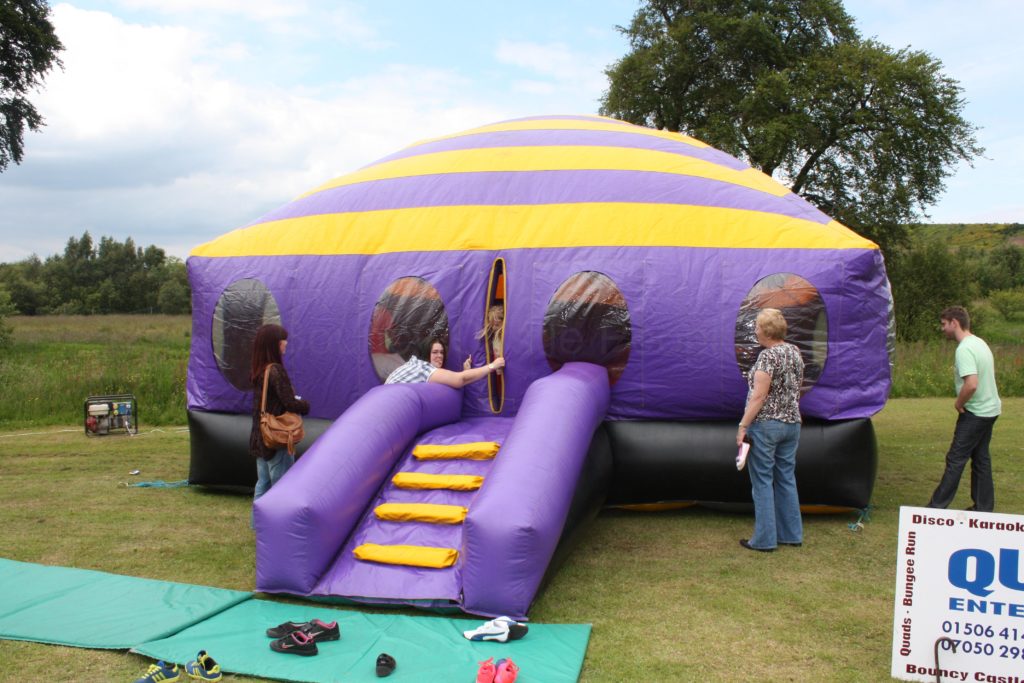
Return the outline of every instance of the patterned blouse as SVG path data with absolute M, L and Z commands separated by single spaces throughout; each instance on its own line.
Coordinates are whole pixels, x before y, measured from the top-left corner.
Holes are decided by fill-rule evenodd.
M 784 342 L 773 347 L 762 350 L 747 377 L 749 389 L 747 398 L 748 403 L 753 390 L 755 372 L 759 370 L 768 374 L 771 379 L 768 395 L 755 421 L 775 420 L 790 423 L 800 423 L 801 419 L 799 407 L 800 389 L 803 379 L 804 366 L 799 350 L 792 344 Z

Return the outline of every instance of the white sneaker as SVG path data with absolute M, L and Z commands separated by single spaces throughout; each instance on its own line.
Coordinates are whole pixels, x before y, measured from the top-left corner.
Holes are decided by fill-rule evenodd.
M 519 623 L 507 616 L 501 616 L 484 623 L 478 628 L 463 632 L 464 637 L 472 641 L 488 641 L 505 642 L 522 638 L 528 630 L 528 626 Z

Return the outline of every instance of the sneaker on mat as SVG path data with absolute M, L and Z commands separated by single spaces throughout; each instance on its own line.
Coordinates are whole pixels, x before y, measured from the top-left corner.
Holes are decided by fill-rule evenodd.
M 185 672 L 192 679 L 204 681 L 221 681 L 223 676 L 219 665 L 204 649 L 198 652 L 196 660 L 190 661 L 185 666 Z
M 270 643 L 270 648 L 277 652 L 293 654 L 305 656 L 313 656 L 318 654 L 317 646 L 315 642 L 312 638 L 301 631 L 295 631 L 287 635 Z
M 295 631 L 300 630 L 310 622 L 295 622 L 287 621 L 275 627 L 269 628 L 266 631 L 266 635 L 271 638 L 278 639 L 283 637 Z
M 496 668 L 492 657 L 484 661 L 479 663 L 479 666 L 475 683 L 494 683 L 495 678 Z
M 330 640 L 338 640 L 340 636 L 340 629 L 336 621 L 325 623 L 317 618 L 307 622 L 285 622 L 275 627 L 267 629 L 266 633 L 268 637 L 280 639 L 294 632 L 301 631 L 318 642 Z
M 176 664 L 168 664 L 161 660 L 150 666 L 145 675 L 135 680 L 133 683 L 173 683 L 179 681 L 181 678 L 180 670 Z
M 490 641 L 505 642 L 522 638 L 528 632 L 528 627 L 524 624 L 519 623 L 507 616 L 501 616 L 486 622 L 477 628 L 464 632 L 464 637 L 473 641 Z
M 516 640 L 520 639 L 526 635 L 528 631 L 528 627 L 526 624 L 518 622 L 506 616 L 501 616 L 496 619 L 496 621 L 501 621 L 507 624 L 509 629 L 509 640 Z
M 340 630 L 337 621 L 326 623 L 318 619 L 313 619 L 302 626 L 301 631 L 311 638 L 316 642 L 340 640 Z
M 512 683 L 516 680 L 519 668 L 510 658 L 499 659 L 496 665 L 496 672 L 492 683 Z

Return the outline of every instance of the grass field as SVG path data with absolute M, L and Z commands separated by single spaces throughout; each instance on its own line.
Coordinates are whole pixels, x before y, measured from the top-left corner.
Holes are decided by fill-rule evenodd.
M 127 393 L 136 394 L 142 423 L 150 425 L 182 424 L 185 416 L 185 382 L 191 331 L 191 317 L 184 316 L 143 315 L 109 315 L 105 316 L 17 316 L 9 319 L 14 331 L 14 347 L 0 354 L 0 386 L 4 387 L 0 401 L 0 429 L 81 423 L 83 403 L 88 396 Z
M 806 546 L 770 554 L 750 553 L 736 543 L 752 529 L 752 516 L 696 508 L 661 514 L 606 511 L 584 533 L 579 545 L 530 612 L 538 622 L 587 622 L 594 626 L 582 679 L 587 683 L 633 681 L 804 681 L 873 682 L 889 680 L 898 506 L 924 504 L 939 477 L 954 418 L 951 398 L 893 400 L 875 419 L 881 461 L 870 518 L 859 532 L 850 530 L 853 514 L 805 517 Z M 188 476 L 188 434 L 183 428 L 146 429 L 138 437 L 87 438 L 76 424 L 63 429 L 0 431 L 0 518 L 4 519 L 0 556 L 16 560 L 77 567 L 249 591 L 254 585 L 254 537 L 248 526 L 250 498 L 191 488 L 126 488 L 120 484 L 133 479 L 176 481 Z M 93 651 L 0 640 L 0 679 L 26 681 L 129 681 L 146 670 L 147 659 L 122 652 Z M 1024 422 L 1019 419 L 1024 399 L 1007 399 L 993 441 L 998 512 L 1024 513 Z M 964 483 L 954 507 L 969 506 Z
M 189 316 L 139 315 L 114 315 L 106 316 L 18 316 L 11 319 L 15 340 L 14 347 L 0 356 L 0 430 L 82 423 L 83 400 L 92 395 L 131 393 L 136 395 L 143 427 L 182 424 L 185 412 L 185 383 L 190 341 L 191 321 Z M 941 340 L 936 330 L 934 341 L 897 344 L 891 396 L 895 398 L 941 397 L 952 394 L 952 344 Z M 1002 396 L 1024 396 L 1024 346 L 1018 342 L 1024 335 L 1024 321 L 993 321 L 987 334 L 995 355 L 1000 389 Z

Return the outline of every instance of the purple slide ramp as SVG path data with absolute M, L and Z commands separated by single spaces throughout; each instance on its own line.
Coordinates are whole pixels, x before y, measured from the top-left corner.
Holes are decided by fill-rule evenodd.
M 459 419 L 463 393 L 440 384 L 381 385 L 369 391 L 338 419 L 309 449 L 284 478 L 254 504 L 256 535 L 256 587 L 259 591 L 309 595 L 333 562 L 395 464 L 418 434 Z
M 481 476 L 484 480 L 483 487 L 488 486 L 493 463 L 504 456 L 501 452 L 492 460 L 416 460 L 411 446 L 389 475 L 335 562 L 312 593 L 316 595 L 348 597 L 357 600 L 378 603 L 405 603 L 425 607 L 449 607 L 458 605 L 461 588 L 461 562 L 446 568 L 422 568 L 362 561 L 355 558 L 353 550 L 364 543 L 384 545 L 406 545 L 460 549 L 462 545 L 462 524 L 382 521 L 373 512 L 378 505 L 390 503 L 421 503 L 459 506 L 471 509 L 478 492 L 450 490 L 412 490 L 395 487 L 390 478 L 397 472 Z M 492 417 L 476 417 L 439 427 L 424 434 L 413 444 L 435 444 L 450 445 L 477 442 L 504 443 L 513 422 L 512 418 Z
M 559 541 L 593 433 L 604 418 L 611 396 L 606 368 L 588 363 L 567 363 L 557 372 L 534 382 L 528 389 L 512 427 L 482 489 L 470 508 L 463 529 L 462 570 L 463 610 L 472 614 L 525 618 Z
M 382 386 L 367 393 L 326 431 L 283 479 L 255 504 L 257 539 L 257 590 L 310 596 L 341 597 L 373 603 L 404 603 L 427 607 L 456 606 L 475 615 L 525 617 L 559 541 L 595 429 L 604 417 L 611 398 L 606 368 L 586 363 L 568 363 L 555 373 L 532 383 L 515 418 L 481 417 L 459 420 L 463 394 L 446 387 L 428 384 Z M 431 569 L 356 560 L 352 549 L 366 543 L 458 549 L 458 560 L 451 568 Z M 464 524 L 380 521 L 373 510 L 382 503 L 430 503 L 468 508 Z M 494 460 L 417 461 L 411 454 L 416 443 L 457 444 L 492 440 L 502 445 Z M 390 479 L 398 471 L 440 474 L 470 474 L 484 477 L 479 491 L 401 490 Z

